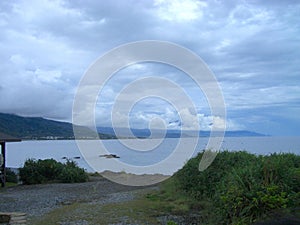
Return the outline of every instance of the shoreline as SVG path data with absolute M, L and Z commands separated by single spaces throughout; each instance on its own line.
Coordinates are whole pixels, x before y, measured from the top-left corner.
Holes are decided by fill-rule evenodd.
M 160 173 L 150 174 L 138 174 L 128 173 L 124 171 L 118 172 L 107 170 L 106 170 L 102 172 L 96 172 L 92 173 L 86 172 L 88 173 L 90 178 L 93 177 L 98 174 L 105 179 L 107 179 L 112 182 L 123 185 L 128 186 L 148 186 L 157 184 L 171 177 L 173 175 L 158 174 Z M 13 172 L 18 176 L 19 176 L 19 168 L 5 168 Z M 20 184 L 22 183 L 17 183 Z
M 125 185 L 136 186 L 145 186 L 154 185 L 159 183 L 171 177 L 171 175 L 155 174 L 137 174 L 122 172 L 115 172 L 106 170 L 100 173 L 99 174 L 113 182 L 114 182 Z

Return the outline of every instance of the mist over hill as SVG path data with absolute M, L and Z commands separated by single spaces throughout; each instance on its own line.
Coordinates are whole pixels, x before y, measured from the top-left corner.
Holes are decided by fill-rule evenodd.
M 103 133 L 109 134 L 120 137 L 129 137 L 146 138 L 153 137 L 151 138 L 164 137 L 168 138 L 193 137 L 209 137 L 211 133 L 210 131 L 188 131 L 172 130 L 172 129 L 164 131 L 163 130 L 159 130 L 141 129 L 130 129 L 131 133 L 127 129 L 123 128 L 116 128 L 114 129 L 110 127 L 99 127 L 97 128 L 98 132 Z M 265 136 L 267 135 L 251 131 L 243 130 L 238 130 L 236 131 L 226 131 L 225 133 L 225 137 L 248 137 L 261 136 Z M 217 132 L 213 135 L 218 136 L 222 135 L 222 133 L 221 132 Z

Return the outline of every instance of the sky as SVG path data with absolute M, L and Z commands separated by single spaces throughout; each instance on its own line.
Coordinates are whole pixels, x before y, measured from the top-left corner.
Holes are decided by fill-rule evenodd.
M 300 1 L 276 1 L 250 1 L 219 0 L 204 1 L 188 0 L 184 1 L 172 0 L 119 1 L 41 0 L 1 0 L 0 5 L 0 112 L 17 114 L 23 116 L 35 116 L 64 121 L 72 121 L 72 110 L 74 98 L 80 81 L 91 64 L 97 59 L 112 49 L 130 42 L 149 40 L 156 40 L 172 42 L 191 50 L 203 60 L 214 74 L 223 94 L 227 114 L 226 125 L 228 130 L 248 130 L 271 135 L 300 135 Z M 155 127 L 156 122 L 164 121 L 166 128 L 179 129 L 182 125 L 179 115 L 193 128 L 193 120 L 188 120 L 196 115 L 202 130 L 209 130 L 216 115 L 211 115 L 205 94 L 185 73 L 171 66 L 157 63 L 141 63 L 126 67 L 112 76 L 100 91 L 95 109 L 97 126 L 111 126 L 111 112 L 116 98 L 122 89 L 138 79 L 151 76 L 164 78 L 173 81 L 180 86 L 194 103 L 197 111 L 186 108 L 177 113 L 173 105 L 184 101 L 179 98 L 171 104 L 164 99 L 153 97 L 144 98 L 135 103 L 128 115 L 122 111 L 116 113 L 116 118 L 127 117 L 131 127 L 138 128 Z M 157 83 L 157 87 L 152 87 L 154 92 L 163 95 L 173 92 Z M 143 87 L 130 94 L 143 93 Z

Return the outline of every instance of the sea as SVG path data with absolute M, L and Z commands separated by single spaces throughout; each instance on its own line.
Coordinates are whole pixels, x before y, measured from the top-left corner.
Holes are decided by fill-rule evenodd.
M 7 143 L 6 148 L 6 163 L 7 167 L 14 168 L 22 167 L 27 159 L 54 159 L 61 162 L 66 162 L 66 160 L 72 160 L 88 172 L 101 172 L 105 171 L 122 172 L 137 174 L 158 174 L 171 175 L 184 166 L 184 165 L 190 158 L 195 156 L 200 152 L 206 149 L 209 141 L 214 141 L 212 136 L 212 139 L 202 137 L 200 138 L 176 138 L 154 139 L 135 139 L 101 140 L 82 140 L 78 141 L 72 140 L 55 140 L 33 141 L 25 141 L 13 143 Z M 218 149 L 213 150 L 217 152 L 226 150 L 233 151 L 245 151 L 259 155 L 266 155 L 276 153 L 292 153 L 300 155 L 300 137 L 294 137 L 290 136 L 284 137 L 265 136 L 261 137 L 225 137 L 223 140 L 215 139 L 221 143 L 217 144 Z M 115 154 L 116 158 L 106 156 L 111 154 Z

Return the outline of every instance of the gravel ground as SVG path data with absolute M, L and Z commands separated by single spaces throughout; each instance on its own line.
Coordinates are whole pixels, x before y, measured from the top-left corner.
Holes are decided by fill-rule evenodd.
M 126 186 L 112 182 L 100 176 L 98 177 L 92 177 L 90 182 L 69 184 L 58 183 L 34 185 L 22 185 L 0 189 L 0 212 L 22 212 L 27 214 L 27 218 L 37 218 L 57 208 L 79 202 L 99 205 L 124 202 L 132 200 L 139 194 L 158 188 L 156 185 L 140 187 Z M 176 223 L 180 225 L 189 224 L 195 224 L 188 219 L 181 216 L 169 215 L 161 216 L 156 219 L 162 224 L 167 224 L 169 220 L 176 221 Z M 61 221 L 59 225 L 89 225 L 89 222 L 84 220 L 76 220 L 76 222 L 69 222 Z M 124 218 L 124 222 L 110 225 L 139 225 L 139 223 L 136 224 L 128 223 L 128 218 Z
M 93 177 L 91 181 L 86 183 L 64 184 L 60 183 L 35 185 L 24 185 L 7 188 L 3 190 L 0 189 L 0 212 L 26 212 L 28 217 L 39 217 L 50 211 L 63 205 L 71 204 L 75 202 L 88 202 L 97 204 L 102 203 L 102 204 L 126 201 L 129 201 L 133 199 L 136 193 L 142 190 L 147 190 L 156 187 L 133 187 L 117 184 L 101 177 Z

